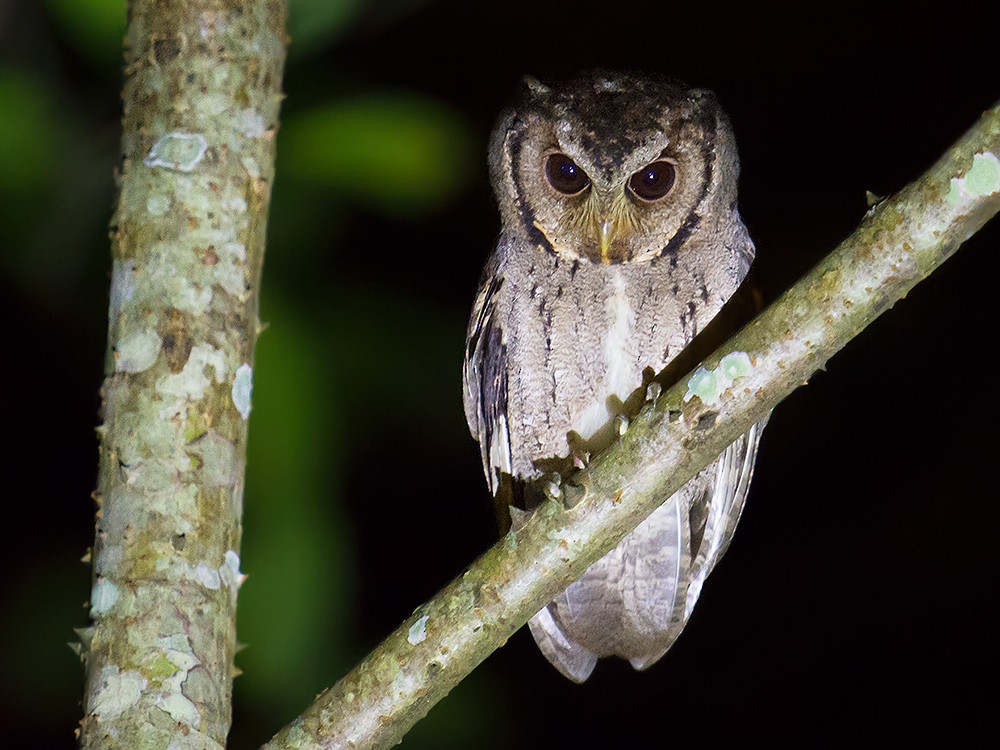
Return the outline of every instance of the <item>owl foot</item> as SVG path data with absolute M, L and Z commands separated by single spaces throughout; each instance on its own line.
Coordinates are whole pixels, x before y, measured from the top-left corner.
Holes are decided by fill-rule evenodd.
M 547 498 L 561 504 L 565 509 L 569 510 L 575 507 L 587 492 L 584 487 L 564 481 L 558 473 L 553 472 L 542 479 L 542 491 Z
M 660 384 L 656 382 L 652 382 L 647 386 L 645 397 L 646 401 L 654 404 L 659 397 L 662 391 L 662 388 Z
M 630 423 L 629 418 L 623 414 L 618 414 L 614 420 L 614 428 L 619 437 L 623 437 L 626 433 Z
M 558 473 L 554 472 L 545 476 L 542 481 L 542 487 L 544 495 L 549 499 L 557 502 L 561 502 L 563 497 L 562 482 L 561 476 Z

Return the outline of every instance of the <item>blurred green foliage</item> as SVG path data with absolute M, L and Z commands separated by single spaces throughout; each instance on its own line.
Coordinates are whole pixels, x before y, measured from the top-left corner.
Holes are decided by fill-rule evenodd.
M 94 63 L 113 66 L 122 62 L 122 46 L 126 28 L 126 0 L 47 0 L 46 3 L 52 18 L 58 25 L 65 38 Z
M 371 208 L 397 214 L 418 214 L 437 208 L 452 198 L 468 177 L 472 151 L 468 129 L 455 112 L 443 105 L 413 94 L 376 92 L 363 97 L 333 102 L 309 111 L 290 115 L 283 123 L 282 168 L 293 175 L 322 182 L 365 203 Z
M 242 549 L 243 568 L 252 574 L 240 597 L 239 638 L 251 646 L 239 655 L 236 662 L 246 674 L 236 687 L 249 702 L 273 706 L 282 715 L 291 715 L 323 687 L 335 655 L 350 651 L 352 586 L 355 576 L 350 529 L 342 509 L 330 498 L 328 488 L 336 486 L 339 470 L 338 392 L 328 358 L 323 356 L 322 334 L 294 312 L 294 306 L 272 296 L 269 307 L 274 325 L 260 337 L 255 362 L 254 426 L 248 452 L 248 488 L 244 512 L 247 530 Z
M 365 0 L 289 0 L 289 13 L 287 29 L 292 42 L 289 48 L 289 53 L 293 58 L 307 53 L 320 51 L 326 48 L 344 31 L 346 26 L 366 5 Z
M 0 119 L 0 179 L 0 195 L 14 199 L 21 193 L 28 199 L 35 196 L 50 185 L 55 173 L 59 136 L 54 103 L 47 87 L 33 75 L 21 70 L 7 68 L 0 70 L 0 112 L 5 113 Z
M 116 65 L 122 58 L 121 44 L 126 30 L 126 0 L 45 0 L 49 13 L 67 39 L 93 63 Z M 362 0 L 288 0 L 289 12 L 287 31 L 292 42 L 288 52 L 294 58 L 324 51 L 349 29 L 350 24 L 363 11 L 377 4 L 383 12 L 400 11 L 413 7 L 424 0 L 400 0 L 378 3 Z
M 122 59 L 122 40 L 126 31 L 126 0 L 45 0 L 51 17 L 58 25 L 65 38 L 93 63 L 104 65 L 117 65 Z M 287 31 L 292 42 L 289 47 L 289 54 L 294 59 L 322 52 L 348 31 L 350 24 L 362 12 L 374 5 L 380 5 L 383 12 L 404 10 L 423 0 L 399 0 L 377 3 L 364 0 L 288 0 L 289 12 Z
M 345 462 L 393 417 L 447 432 L 439 404 L 458 397 L 457 377 L 463 321 L 427 299 L 398 300 L 391 287 L 351 290 L 335 277 L 319 283 L 320 294 L 304 299 L 301 282 L 361 213 L 416 222 L 454 203 L 468 184 L 477 161 L 470 126 L 454 107 L 413 90 L 388 90 L 356 81 L 348 95 L 334 90 L 305 106 L 289 100 L 280 132 L 278 170 L 270 227 L 262 316 L 270 324 L 258 344 L 244 511 L 243 570 L 250 575 L 240 594 L 238 638 L 249 646 L 237 656 L 235 748 L 256 743 L 290 719 L 372 644 L 358 634 L 358 559 L 350 515 L 343 501 Z M 109 251 L 107 224 L 114 203 L 112 173 L 117 163 L 117 116 L 126 4 L 124 0 L 49 0 L 18 12 L 29 37 L 20 52 L 0 55 L 0 188 L 8 246 L 0 256 L 0 287 L 27 295 L 41 317 L 81 331 L 94 355 L 75 371 L 95 400 L 103 351 Z M 80 581 L 38 561 L 4 597 L 3 610 L 19 614 L 1 633 L 26 657 L 9 663 L 23 692 L 10 705 L 32 704 L 35 722 L 47 715 L 78 716 L 79 675 L 75 658 L 63 645 L 85 618 L 67 622 L 66 601 L 76 608 L 87 595 Z M 364 0 L 290 0 L 290 61 L 285 81 L 310 74 L 305 60 L 330 49 L 372 5 Z M 495 700 L 488 680 L 480 677 L 463 686 L 420 727 L 408 747 L 460 748 L 475 742 Z M 79 445 L 83 466 L 75 495 L 64 499 L 80 509 L 95 473 L 93 446 Z M 412 366 L 425 398 L 399 387 L 399 372 L 385 366 L 384 351 Z M 416 1 L 382 2 L 370 18 L 400 18 Z M 75 571 L 82 548 L 53 553 Z M 45 684 L 52 674 L 63 680 L 58 691 Z M 333 246 L 332 253 L 350 253 L 355 249 Z

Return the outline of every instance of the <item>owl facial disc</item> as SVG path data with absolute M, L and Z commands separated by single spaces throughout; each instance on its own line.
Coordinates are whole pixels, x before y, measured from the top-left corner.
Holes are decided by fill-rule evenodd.
M 499 131 L 490 170 L 502 210 L 517 212 L 504 220 L 522 222 L 542 249 L 573 260 L 601 264 L 650 261 L 664 254 L 675 240 L 694 232 L 703 216 L 717 214 L 735 200 L 735 182 L 716 173 L 718 164 L 736 164 L 728 134 L 728 123 L 711 93 L 680 86 L 676 81 L 623 74 L 611 79 L 586 78 L 561 88 L 549 88 L 535 82 L 526 85 L 520 102 Z

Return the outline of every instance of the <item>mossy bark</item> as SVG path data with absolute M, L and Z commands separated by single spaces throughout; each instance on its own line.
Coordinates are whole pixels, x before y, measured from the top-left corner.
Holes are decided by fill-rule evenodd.
M 82 633 L 87 670 L 81 742 L 82 748 L 222 749 L 230 723 L 244 467 L 267 211 L 270 197 L 284 55 L 285 0 L 242 2 L 215 0 L 133 0 L 129 4 L 120 195 L 112 226 L 112 264 L 108 351 L 100 445 L 93 589 L 90 604 L 93 626 Z
M 400 741 L 408 729 L 526 621 L 717 455 L 826 363 L 828 359 L 944 261 L 1000 208 L 1000 108 L 997 104 L 919 180 L 871 209 L 857 230 L 811 272 L 689 374 L 644 408 L 619 441 L 561 487 L 568 502 L 545 501 L 524 524 L 519 524 L 442 591 L 421 607 L 352 671 L 326 692 L 302 715 L 272 739 L 266 748 L 388 748 Z

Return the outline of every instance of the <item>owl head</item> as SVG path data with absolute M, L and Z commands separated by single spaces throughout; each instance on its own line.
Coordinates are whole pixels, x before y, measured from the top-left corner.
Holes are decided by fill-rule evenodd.
M 532 242 L 559 256 L 582 262 L 611 263 L 648 261 L 678 249 L 690 236 L 735 213 L 738 159 L 730 124 L 710 91 L 688 88 L 674 79 L 595 71 L 554 90 L 531 78 L 524 79 L 518 100 L 497 125 L 491 142 L 491 177 L 507 231 L 524 231 Z

